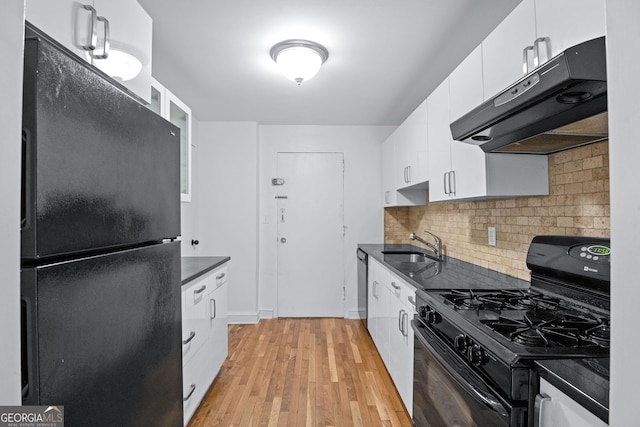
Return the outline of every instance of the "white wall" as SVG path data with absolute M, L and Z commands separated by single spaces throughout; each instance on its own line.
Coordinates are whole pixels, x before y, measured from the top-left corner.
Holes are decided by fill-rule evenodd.
M 344 250 L 345 256 L 345 284 L 346 288 L 345 317 L 357 317 L 357 278 L 356 249 L 358 243 L 380 243 L 383 239 L 383 218 L 380 149 L 382 143 L 396 127 L 349 126 L 273 126 L 259 126 L 259 148 L 260 168 L 259 183 L 260 199 L 259 216 L 260 220 L 259 283 L 259 305 L 262 319 L 276 316 L 277 296 L 277 228 L 275 220 L 276 204 L 274 188 L 271 184 L 271 179 L 276 177 L 277 152 L 343 152 L 345 161 L 344 190 L 344 208 L 346 231 Z
M 638 366 L 640 343 L 637 329 L 638 302 L 640 298 L 640 280 L 638 276 L 638 243 L 640 239 L 640 191 L 638 187 L 640 183 L 640 144 L 638 140 L 638 130 L 640 123 L 640 109 L 638 103 L 640 96 L 640 82 L 637 77 L 640 66 L 640 58 L 637 53 L 637 47 L 640 42 L 640 27 L 637 22 L 640 15 L 640 2 L 636 0 L 606 0 L 607 26 L 607 67 L 610 143 L 610 185 L 612 260 L 611 312 L 612 324 L 610 411 L 610 426 L 615 427 L 639 426 L 637 402 L 639 398 L 640 370 Z
M 229 323 L 254 323 L 258 321 L 257 295 L 258 289 L 257 271 L 258 241 L 257 213 L 258 199 L 257 179 L 258 175 L 257 126 L 255 122 L 199 122 L 198 135 L 194 158 L 194 193 L 190 206 L 183 206 L 183 255 L 202 256 L 231 256 L 229 267 Z M 194 238 L 201 242 L 197 247 L 190 247 L 190 241 Z M 184 223 L 190 220 L 195 222 L 195 226 Z
M 0 105 L 0 198 L 1 202 L 0 219 L 0 325 L 0 405 L 19 405 L 21 401 L 20 366 L 20 284 L 19 269 L 20 237 L 19 233 L 20 203 L 20 185 L 22 88 L 24 0 L 2 0 L 0 4 L 0 69 L 0 91 L 2 95 Z

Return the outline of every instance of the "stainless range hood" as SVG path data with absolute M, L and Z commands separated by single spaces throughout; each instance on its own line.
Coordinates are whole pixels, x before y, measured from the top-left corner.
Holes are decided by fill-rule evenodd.
M 601 37 L 580 44 L 566 50 L 540 66 L 506 89 L 451 124 L 452 135 L 455 140 L 478 145 L 486 152 L 547 154 L 608 139 L 607 114 L 607 99 L 605 38 Z

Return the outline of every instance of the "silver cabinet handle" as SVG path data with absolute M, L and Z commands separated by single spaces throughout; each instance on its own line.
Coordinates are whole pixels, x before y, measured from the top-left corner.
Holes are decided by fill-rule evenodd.
M 415 306 L 415 297 L 413 296 L 408 296 L 408 298 L 407 298 L 410 303 Z
M 396 284 L 396 282 L 391 282 L 391 285 L 394 289 L 399 290 L 401 289 L 401 286 Z
M 403 327 L 401 331 L 403 335 L 403 336 L 407 337 L 408 335 L 408 314 L 405 310 L 401 310 L 405 313 L 402 314 L 402 323 Z
M 407 183 L 407 167 L 405 166 L 403 170 L 404 174 L 404 182 Z
M 544 404 L 551 401 L 551 397 L 543 393 L 544 394 L 538 394 L 535 399 L 534 410 L 534 427 L 541 427 L 542 417 L 542 412 Z
M 104 26 L 104 38 L 103 45 L 102 54 L 98 55 L 94 55 L 92 50 L 91 56 L 96 59 L 104 59 L 108 58 L 109 51 L 110 45 L 109 39 L 110 37 L 109 32 L 110 34 L 109 27 L 109 22 L 105 17 L 99 16 L 96 21 L 102 22 Z
M 525 75 L 529 73 L 529 59 L 528 61 L 529 54 L 527 54 L 531 51 L 535 51 L 533 46 L 528 46 L 523 49 L 523 74 Z
M 206 289 L 206 285 L 202 285 L 202 287 L 197 290 L 194 291 L 194 294 L 199 294 L 205 291 Z
M 533 50 L 534 54 L 533 61 L 534 68 L 538 67 L 541 64 L 547 61 L 551 58 L 551 42 L 549 37 L 539 37 L 534 41 Z M 545 47 L 545 60 L 540 62 L 539 54 L 540 52 L 538 47 L 540 43 L 544 43 Z
M 223 279 L 226 275 L 225 273 L 221 273 L 221 274 L 216 276 L 216 279 L 219 280 Z
M 186 397 L 183 398 L 183 401 L 185 401 L 189 400 L 196 388 L 196 386 L 195 384 L 191 384 L 190 386 L 190 390 Z
M 403 325 L 403 321 L 404 315 L 402 314 L 406 311 L 403 309 L 402 309 L 399 311 L 398 322 L 398 328 L 402 335 L 404 335 Z
M 189 342 L 193 340 L 193 339 L 196 335 L 195 331 L 191 331 L 189 337 L 185 340 L 182 341 L 182 344 L 185 345 L 189 343 Z
M 283 236 L 280 240 L 280 242 L 284 244 L 285 243 L 287 242 L 287 239 L 284 237 Z
M 444 194 L 446 195 L 450 194 L 449 193 L 447 189 L 447 185 L 448 177 L 449 172 L 445 172 L 443 176 L 444 177 L 443 181 L 444 187 Z
M 377 287 L 378 283 L 377 281 L 373 281 L 372 291 L 373 295 L 374 298 L 378 299 L 377 291 Z
M 214 320 L 216 318 L 217 314 L 216 300 L 214 299 L 210 299 L 210 310 L 211 315 L 210 316 L 210 320 Z M 213 304 L 212 306 L 211 304 L 212 302 Z
M 91 17 L 90 19 L 88 44 L 80 46 L 85 50 L 89 51 L 93 51 L 96 47 L 97 41 L 97 14 L 96 9 L 91 6 L 86 4 L 82 7 L 91 13 Z
M 407 166 L 407 171 L 408 181 L 409 185 L 412 181 L 411 176 L 411 166 Z
M 449 176 L 450 181 L 449 184 L 450 190 L 450 194 L 456 195 L 456 190 L 457 190 L 456 186 L 455 171 L 451 170 L 453 171 L 450 171 Z M 450 178 L 454 177 L 453 178 L 453 179 Z

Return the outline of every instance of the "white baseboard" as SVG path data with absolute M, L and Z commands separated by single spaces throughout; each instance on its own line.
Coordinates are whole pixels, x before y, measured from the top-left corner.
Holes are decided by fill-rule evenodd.
M 259 313 L 259 318 L 262 319 L 273 319 L 274 317 L 274 310 L 272 309 L 261 309 Z
M 228 313 L 228 324 L 257 324 L 260 319 L 259 313 Z
M 362 319 L 366 316 L 364 310 L 352 309 L 348 309 L 345 318 L 348 319 Z

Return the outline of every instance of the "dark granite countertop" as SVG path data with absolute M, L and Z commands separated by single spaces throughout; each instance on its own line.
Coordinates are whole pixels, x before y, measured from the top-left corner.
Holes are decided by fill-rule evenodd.
M 537 360 L 536 367 L 539 375 L 561 391 L 604 421 L 608 423 L 609 413 L 609 358 L 588 358 L 584 359 Z
M 431 290 L 436 289 L 469 289 L 473 290 L 482 289 L 525 289 L 530 287 L 529 282 L 447 256 L 443 256 L 440 262 L 435 262 L 427 266 L 423 263 L 400 262 L 392 260 L 382 252 L 389 251 L 415 251 L 434 255 L 427 249 L 407 244 L 359 244 L 358 248 L 385 265 L 398 274 L 417 289 Z
M 230 260 L 230 256 L 216 256 L 212 257 L 181 257 L 181 284 L 184 285 L 227 262 Z

